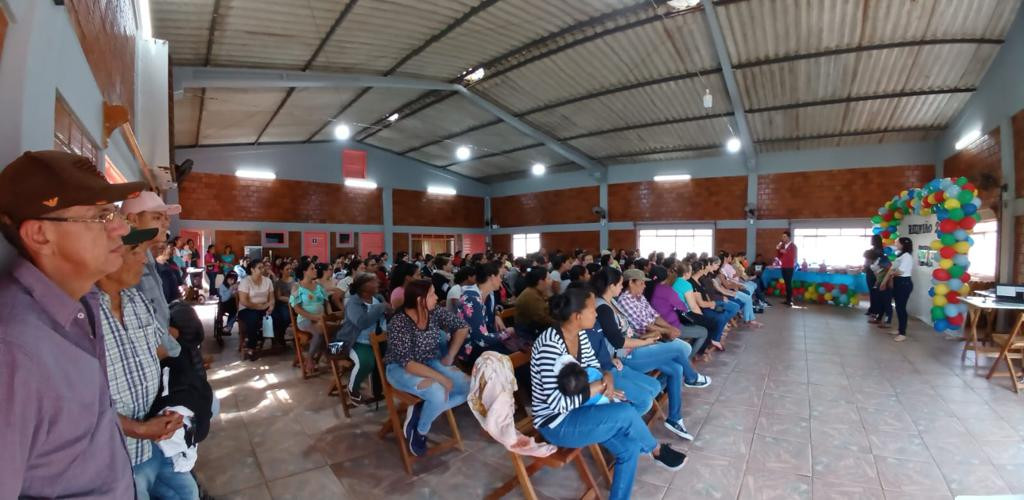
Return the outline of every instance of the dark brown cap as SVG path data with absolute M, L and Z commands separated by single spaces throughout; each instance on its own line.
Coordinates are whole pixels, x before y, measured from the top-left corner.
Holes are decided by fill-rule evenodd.
M 17 223 L 69 207 L 83 205 L 101 205 L 124 200 L 137 195 L 148 186 L 143 182 L 112 184 L 105 179 L 92 161 L 83 156 L 59 151 L 50 150 L 25 153 L 6 166 L 0 173 L 0 220 L 7 218 L 10 222 Z

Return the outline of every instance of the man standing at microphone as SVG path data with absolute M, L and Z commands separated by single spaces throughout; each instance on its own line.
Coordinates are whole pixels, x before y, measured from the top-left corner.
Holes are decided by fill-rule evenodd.
M 781 264 L 781 271 L 786 290 L 786 300 L 784 304 L 791 307 L 793 305 L 792 300 L 792 280 L 797 260 L 797 246 L 791 240 L 791 234 L 789 230 L 783 231 L 781 239 L 777 246 L 777 254 Z

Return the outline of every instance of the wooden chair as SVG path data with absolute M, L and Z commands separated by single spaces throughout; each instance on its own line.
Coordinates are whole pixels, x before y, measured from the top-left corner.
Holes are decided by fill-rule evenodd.
M 497 500 L 510 493 L 518 484 L 527 500 L 536 500 L 538 496 L 530 478 L 543 468 L 561 468 L 571 463 L 575 466 L 587 489 L 582 498 L 586 499 L 601 498 L 600 490 L 582 455 L 583 448 L 559 448 L 555 453 L 546 457 L 526 457 L 510 451 L 508 453 L 513 464 L 515 475 L 485 497 L 488 500 Z M 588 447 L 610 487 L 612 474 L 598 444 L 593 444 Z M 517 430 L 527 436 L 542 440 L 541 434 L 532 426 L 532 416 L 527 416 L 516 423 Z M 521 352 L 508 355 L 515 369 L 529 363 L 529 354 Z
M 401 416 L 409 407 L 422 401 L 419 397 L 399 390 L 391 386 L 387 379 L 384 361 L 384 351 L 387 340 L 387 332 L 371 334 L 370 338 L 377 369 L 380 377 L 385 401 L 388 412 L 388 419 L 382 423 L 378 435 L 382 440 L 390 433 L 394 433 L 396 437 L 404 467 L 408 474 L 412 475 L 412 464 L 413 460 L 420 457 L 413 456 L 409 451 L 403 428 L 404 420 Z M 461 451 L 465 451 L 453 411 L 449 409 L 445 414 L 452 432 L 452 437 L 443 441 L 437 442 L 427 439 L 430 444 L 425 456 L 435 455 L 454 447 Z
M 991 335 L 993 342 L 1000 347 L 998 356 L 989 370 L 985 379 L 990 379 L 994 376 L 1010 376 L 1015 394 L 1020 392 L 1020 376 L 1013 367 L 1013 359 L 1021 360 L 1024 364 L 1024 337 L 1021 336 L 1021 332 L 1024 327 L 1024 313 L 1019 313 L 1018 318 L 1010 334 L 994 333 Z M 1008 371 L 996 373 L 996 370 L 1002 360 L 1004 362 Z
M 289 305 L 289 312 L 291 324 L 293 332 L 293 341 L 295 352 L 295 359 L 292 365 L 299 367 L 302 372 L 303 379 L 307 379 L 313 376 L 307 369 L 306 357 L 304 353 L 314 334 L 304 330 L 300 330 L 297 325 L 297 314 L 292 306 Z
M 515 307 L 507 307 L 502 310 L 498 315 L 502 320 L 506 326 L 506 327 L 514 325 L 515 311 L 516 313 Z

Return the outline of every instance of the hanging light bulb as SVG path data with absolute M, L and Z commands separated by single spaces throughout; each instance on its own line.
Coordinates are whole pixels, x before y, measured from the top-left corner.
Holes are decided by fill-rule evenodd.
M 469 159 L 471 155 L 471 152 L 469 148 L 465 146 L 459 146 L 456 150 L 455 154 L 457 159 L 461 161 L 464 161 Z
M 713 105 L 713 96 L 710 91 L 710 89 L 706 89 L 705 93 L 703 97 L 703 105 L 705 109 L 710 109 Z
M 338 124 L 334 129 L 334 135 L 336 139 L 341 140 L 348 140 L 351 136 L 351 130 L 349 126 L 345 124 Z
M 737 137 L 732 137 L 726 141 L 726 147 L 727 151 L 731 153 L 735 153 L 739 151 L 742 147 L 742 142 Z

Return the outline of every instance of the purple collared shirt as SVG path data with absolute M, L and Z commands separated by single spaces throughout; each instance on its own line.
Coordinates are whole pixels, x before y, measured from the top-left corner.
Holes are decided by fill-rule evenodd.
M 109 392 L 105 368 L 105 355 L 95 289 L 80 301 L 70 297 L 28 261 L 18 258 L 8 273 L 0 276 L 0 498 L 38 497 L 43 498 L 61 497 L 119 499 L 135 499 L 132 469 Z

